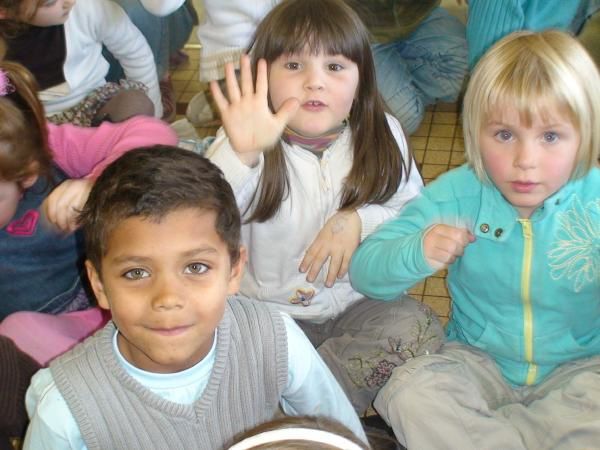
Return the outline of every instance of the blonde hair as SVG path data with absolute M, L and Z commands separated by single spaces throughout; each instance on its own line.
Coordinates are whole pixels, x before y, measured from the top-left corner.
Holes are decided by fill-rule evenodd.
M 522 122 L 529 126 L 535 117 L 544 117 L 552 107 L 566 114 L 579 133 L 581 140 L 577 153 L 576 164 L 570 178 L 580 178 L 596 165 L 600 152 L 600 77 L 597 67 L 582 45 L 567 33 L 555 29 L 536 33 L 527 31 L 515 32 L 498 41 L 483 57 L 476 66 L 468 86 L 463 103 L 463 122 L 466 158 L 468 162 L 482 181 L 488 181 L 479 148 L 479 137 L 483 126 L 498 111 L 509 106 L 516 109 Z

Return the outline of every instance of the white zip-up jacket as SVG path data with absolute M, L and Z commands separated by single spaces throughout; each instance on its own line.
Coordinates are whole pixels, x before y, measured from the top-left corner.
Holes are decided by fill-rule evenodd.
M 242 240 L 248 251 L 248 264 L 239 293 L 245 296 L 272 303 L 296 319 L 321 323 L 338 315 L 363 296 L 351 288 L 348 276 L 337 280 L 332 288 L 325 287 L 328 265 L 324 265 L 314 283 L 306 282 L 306 274 L 298 270 L 306 251 L 329 218 L 338 211 L 343 182 L 352 167 L 351 131 L 348 126 L 333 144 L 323 152 L 321 160 L 312 153 L 300 147 L 282 142 L 288 165 L 290 191 L 277 214 L 265 223 L 252 222 L 242 226 Z M 262 155 L 257 166 L 252 168 L 243 164 L 231 147 L 222 128 L 207 154 L 210 159 L 221 168 L 234 191 L 240 210 L 245 211 L 257 186 L 264 162 Z M 357 210 L 362 223 L 361 240 L 373 232 L 379 224 L 397 215 L 402 206 L 419 193 L 424 184 L 413 161 L 410 177 L 402 183 L 394 196 L 383 205 L 366 205 Z M 410 159 L 407 143 L 400 126 L 395 118 L 388 116 L 388 121 L 406 162 Z

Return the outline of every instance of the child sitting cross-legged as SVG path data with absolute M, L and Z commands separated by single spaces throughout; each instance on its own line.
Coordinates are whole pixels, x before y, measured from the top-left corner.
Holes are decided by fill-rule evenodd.
M 596 449 L 600 440 L 600 223 L 600 171 L 597 163 L 600 147 L 600 75 L 593 61 L 579 42 L 567 33 L 551 30 L 538 33 L 516 32 L 500 40 L 481 58 L 472 75 L 462 104 L 467 163 L 434 181 L 394 219 L 380 227 L 355 251 L 349 272 L 354 287 L 372 298 L 391 300 L 414 283 L 440 269 L 448 267 L 448 286 L 452 299 L 452 313 L 447 328 L 448 342 L 436 353 L 418 356 L 395 370 L 375 400 L 374 407 L 392 427 L 400 442 L 410 449 Z
M 366 442 L 358 417 L 336 380 L 292 319 L 257 302 L 231 297 L 237 292 L 246 260 L 246 251 L 240 244 L 240 215 L 232 190 L 218 168 L 201 156 L 175 147 L 161 146 L 135 149 L 109 165 L 97 181 L 80 216 L 86 239 L 86 268 L 99 305 L 111 311 L 112 319 L 105 328 L 34 375 L 25 402 L 31 419 L 24 445 L 25 449 L 43 448 L 218 449 L 233 443 L 236 436 L 274 417 L 280 407 L 287 415 L 318 414 L 336 418 Z

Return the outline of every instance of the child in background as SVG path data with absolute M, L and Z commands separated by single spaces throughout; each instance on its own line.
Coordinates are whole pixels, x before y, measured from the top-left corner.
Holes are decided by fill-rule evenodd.
M 468 19 L 466 33 L 468 43 L 469 67 L 472 68 L 485 51 L 501 38 L 509 33 L 520 30 L 541 31 L 548 29 L 561 29 L 572 33 L 586 48 L 589 54 L 600 64 L 600 37 L 597 30 L 600 19 L 600 0 L 573 0 L 566 2 L 562 0 L 504 0 L 500 2 L 491 2 L 487 0 L 470 0 L 468 7 Z
M 96 125 L 104 120 L 119 122 L 136 115 L 162 116 L 162 108 L 156 68 L 151 50 L 142 34 L 131 22 L 123 10 L 110 0 L 60 0 L 52 1 L 24 0 L 16 2 L 12 0 L 0 0 L 0 22 L 2 26 L 2 34 L 7 43 L 6 59 L 21 63 L 33 73 L 41 89 L 39 93 L 49 120 L 57 124 L 68 122 L 85 126 Z M 110 64 L 102 56 L 103 44 L 110 51 L 123 67 L 127 79 L 116 83 L 105 83 Z
M 574 38 L 560 31 L 519 32 L 501 40 L 478 62 L 465 95 L 463 117 L 468 163 L 435 180 L 397 217 L 368 238 L 355 253 L 349 272 L 354 286 L 366 295 L 389 301 L 421 279 L 448 266 L 448 285 L 452 300 L 452 314 L 447 329 L 448 341 L 437 354 L 422 356 L 395 370 L 389 382 L 374 401 L 377 411 L 391 424 L 398 439 L 409 448 L 465 448 L 556 449 L 597 448 L 600 438 L 600 210 L 600 171 L 596 164 L 600 148 L 600 77 L 592 59 Z
M 163 119 L 169 122 L 173 120 L 176 114 L 175 94 L 173 90 L 170 73 L 170 63 L 172 59 L 174 68 L 178 62 L 183 63 L 188 56 L 180 50 L 188 40 L 191 32 L 197 21 L 197 16 L 190 0 L 128 0 L 115 0 L 124 10 L 134 25 L 142 32 L 152 51 L 156 66 L 163 106 Z M 120 65 L 106 48 L 103 53 L 111 67 L 107 76 L 108 81 L 118 81 L 125 76 Z
M 386 382 L 392 368 L 419 354 L 436 350 L 441 343 L 443 331 L 434 314 L 422 304 L 399 294 L 396 302 L 386 304 L 365 298 L 351 288 L 347 275 L 349 260 L 360 241 L 386 220 L 396 215 L 403 205 L 419 193 L 422 183 L 398 121 L 386 113 L 377 89 L 368 33 L 358 17 L 342 0 L 289 0 L 275 6 L 257 28 L 252 53 L 252 65 L 247 55 L 241 58 L 241 91 L 231 64 L 226 69 L 228 101 L 214 81 L 210 87 L 222 116 L 224 127 L 208 151 L 209 158 L 219 166 L 234 189 L 239 207 L 243 214 L 242 241 L 248 249 L 248 268 L 239 290 L 244 296 L 266 302 L 291 315 L 300 324 L 347 393 L 358 413 L 362 414 L 369 406 L 379 388 Z M 256 92 L 251 73 L 256 73 Z
M 88 334 L 101 324 L 102 314 L 95 308 L 68 317 L 61 332 L 58 325 L 63 319 L 48 318 L 47 332 L 39 328 L 45 320 L 43 314 L 10 314 L 21 311 L 56 314 L 88 308 L 90 304 L 82 283 L 83 258 L 82 235 L 76 231 L 76 216 L 86 199 L 92 185 L 105 166 L 123 153 L 137 146 L 157 143 L 172 144 L 177 142 L 176 136 L 168 126 L 157 119 L 146 117 L 138 117 L 119 124 L 106 123 L 97 128 L 82 128 L 69 125 L 46 124 L 42 106 L 36 95 L 37 87 L 31 74 L 23 67 L 15 63 L 0 62 L 0 255 L 0 333 L 12 337 L 20 348 L 42 364 Z M 64 333 L 67 342 L 60 343 L 48 336 L 56 332 Z
M 345 450 L 365 450 L 369 448 L 354 436 L 348 428 L 333 419 L 319 416 L 287 416 L 260 425 L 242 436 L 237 443 L 230 447 L 229 450 L 255 450 L 280 449 Z
M 331 373 L 293 320 L 259 303 L 229 297 L 237 292 L 246 260 L 246 250 L 240 246 L 240 215 L 231 189 L 219 169 L 198 154 L 174 147 L 159 146 L 133 150 L 106 168 L 93 187 L 81 217 L 85 233 L 88 275 L 100 306 L 111 311 L 113 320 L 102 330 L 36 374 L 27 393 L 27 408 L 31 418 L 24 449 L 39 449 L 73 448 L 182 449 L 218 449 L 230 444 L 237 435 L 273 418 L 280 406 L 289 415 L 320 414 L 339 420 L 361 439 L 365 439 L 358 417 Z

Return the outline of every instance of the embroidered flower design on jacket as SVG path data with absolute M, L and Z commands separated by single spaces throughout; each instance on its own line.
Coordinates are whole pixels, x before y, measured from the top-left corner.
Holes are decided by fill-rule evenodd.
M 316 293 L 314 289 L 311 288 L 305 289 L 300 288 L 295 291 L 295 295 L 289 298 L 290 303 L 295 304 L 300 304 L 304 306 L 308 306 L 311 304 L 312 300 Z
M 591 283 L 600 283 L 600 199 L 593 200 L 588 203 L 584 207 L 576 196 L 572 209 L 557 213 L 557 218 L 559 225 L 552 248 L 548 253 L 551 276 L 555 281 L 565 277 L 569 280 L 573 280 L 575 292 L 580 292 L 585 285 Z

